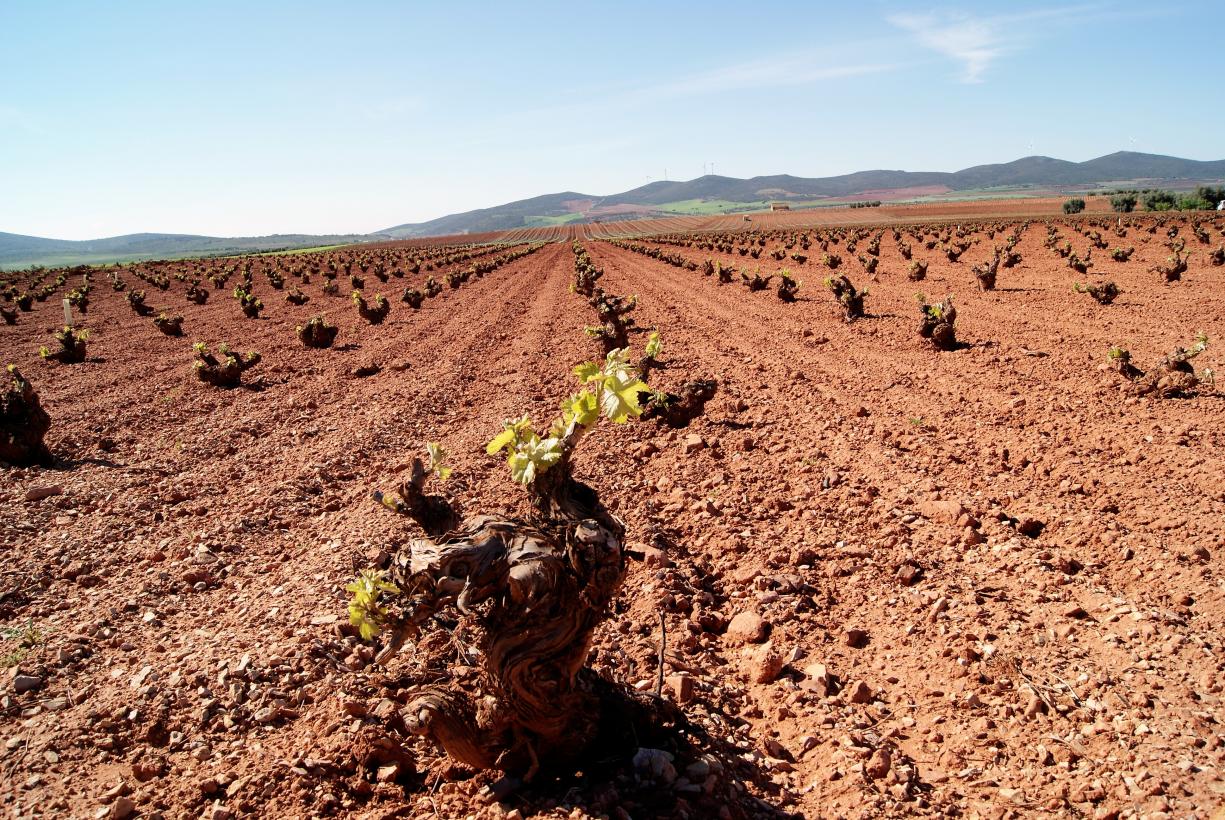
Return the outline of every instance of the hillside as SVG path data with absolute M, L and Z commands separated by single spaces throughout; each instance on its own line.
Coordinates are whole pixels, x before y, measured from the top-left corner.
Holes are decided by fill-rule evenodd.
M 688 181 L 658 181 L 618 194 L 599 196 L 568 191 L 447 216 L 425 222 L 398 225 L 379 232 L 398 238 L 515 229 L 547 220 L 586 221 L 656 215 L 678 212 L 669 205 L 705 199 L 744 209 L 762 206 L 767 200 L 816 201 L 893 190 L 937 186 L 953 192 L 1002 187 L 1074 186 L 1147 179 L 1156 185 L 1193 180 L 1217 180 L 1225 178 L 1225 160 L 1201 161 L 1133 152 L 1118 152 L 1081 163 L 1040 156 L 1025 157 L 1008 163 L 981 165 L 954 172 L 916 172 L 897 170 L 870 170 L 832 177 L 806 178 L 787 175 L 759 176 L 745 179 L 708 174 Z
M 785 174 L 739 178 L 708 174 L 688 181 L 658 181 L 606 197 L 567 190 L 437 218 L 426 222 L 402 224 L 367 235 L 276 235 L 257 237 L 214 237 L 185 234 L 143 233 L 85 241 L 60 240 L 0 232 L 0 268 L 16 268 L 34 265 L 59 266 L 235 254 L 363 242 L 496 231 L 567 222 L 590 222 L 654 217 L 686 213 L 720 213 L 762 209 L 772 200 L 785 200 L 797 205 L 835 204 L 849 198 L 909 198 L 1002 188 L 1023 191 L 1141 181 L 1148 187 L 1225 180 L 1225 160 L 1200 161 L 1131 152 L 1119 152 L 1080 163 L 1039 156 L 1027 157 L 1008 163 L 981 165 L 954 172 L 916 172 L 897 170 L 871 170 L 824 178 L 805 178 Z
M 274 235 L 259 237 L 214 237 L 180 234 L 142 233 L 92 240 L 60 240 L 0 232 L 0 268 L 18 268 L 33 265 L 58 266 L 120 262 L 200 256 L 212 256 L 364 242 L 388 238 L 375 235 Z

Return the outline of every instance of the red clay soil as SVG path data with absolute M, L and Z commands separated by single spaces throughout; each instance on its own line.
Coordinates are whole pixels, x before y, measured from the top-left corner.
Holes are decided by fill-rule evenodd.
M 570 368 L 600 351 L 582 332 L 595 313 L 569 289 L 574 260 L 569 244 L 554 244 L 412 309 L 395 299 L 383 325 L 365 324 L 347 298 L 321 295 L 317 278 L 299 308 L 257 278 L 265 319 L 245 319 L 225 290 L 201 307 L 187 303 L 180 281 L 147 299 L 184 315 L 184 338 L 164 337 L 97 274 L 88 315 L 89 359 L 81 365 L 46 365 L 36 356 L 62 320 L 58 295 L 0 328 L 0 359 L 19 365 L 51 414 L 54 468 L 2 468 L 0 603 L 6 667 L 0 704 L 3 806 L 13 817 L 582 817 L 719 816 L 704 793 L 731 793 L 722 816 L 1212 816 L 1225 802 L 1225 583 L 1225 396 L 1210 386 L 1177 401 L 1136 397 L 1107 364 L 1106 350 L 1122 343 L 1143 368 L 1204 330 L 1213 341 L 1194 364 L 1223 371 L 1225 284 L 1199 243 L 1183 281 L 1163 286 L 1147 267 L 1165 258 L 1164 236 L 1130 228 L 1131 262 L 1098 259 L 1089 279 L 1113 278 L 1123 293 L 1111 307 L 1071 291 L 1078 276 L 1042 244 L 1044 225 L 1031 226 L 994 292 L 979 292 L 970 270 L 994 244 L 984 236 L 956 264 L 912 242 L 930 266 L 926 282 L 913 283 L 887 230 L 875 281 L 839 246 L 849 278 L 869 290 L 866 319 L 845 324 L 814 260 L 790 266 L 804 283 L 793 305 L 597 241 L 586 243 L 607 292 L 638 295 L 637 325 L 660 330 L 664 348 L 650 384 L 670 390 L 695 377 L 717 378 L 718 394 L 685 430 L 643 421 L 599 428 L 584 440 L 575 469 L 627 523 L 631 546 L 641 550 L 612 617 L 598 629 L 590 664 L 621 685 L 653 686 L 662 612 L 669 638 L 666 692 L 721 751 L 651 778 L 624 760 L 572 782 L 539 784 L 492 806 L 476 796 L 497 775 L 454 766 L 430 743 L 396 734 L 396 711 L 421 668 L 411 645 L 382 669 L 346 626 L 346 582 L 421 532 L 369 499 L 372 489 L 393 489 L 428 440 L 452 452 L 456 471 L 444 489 L 468 513 L 527 510 L 523 493 L 484 447 L 507 417 L 550 418 L 575 385 Z M 191 342 L 199 340 L 264 354 L 238 390 L 213 389 L 193 379 Z M 962 349 L 940 353 L 918 337 L 917 289 L 936 299 L 953 294 Z M 333 350 L 303 349 L 293 327 L 324 309 L 341 331 Z M 389 738 L 408 752 L 394 772 L 371 764 L 370 750 Z M 699 261 L 710 256 L 742 268 L 744 258 L 661 245 Z M 1062 232 L 1082 254 L 1089 241 L 1064 226 Z

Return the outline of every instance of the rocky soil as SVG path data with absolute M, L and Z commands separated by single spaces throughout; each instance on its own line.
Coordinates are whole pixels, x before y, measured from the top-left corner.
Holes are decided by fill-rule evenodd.
M 573 387 L 572 366 L 601 354 L 584 332 L 595 312 L 570 289 L 574 254 L 559 242 L 413 308 L 396 300 L 382 325 L 365 323 L 347 298 L 304 286 L 312 301 L 297 307 L 257 278 L 264 316 L 248 320 L 225 290 L 190 305 L 179 281 L 148 299 L 184 316 L 182 339 L 163 335 L 97 276 L 83 325 L 92 331 L 86 363 L 60 366 L 37 358 L 63 320 L 57 296 L 0 328 L 0 359 L 20 366 L 52 416 L 53 467 L 0 467 L 0 655 L 0 800 L 11 817 L 626 817 L 1023 816 L 1212 818 L 1225 802 L 1225 580 L 1225 396 L 1211 384 L 1180 400 L 1137 396 L 1105 356 L 1117 344 L 1148 365 L 1205 330 L 1211 345 L 1194 363 L 1225 373 L 1225 274 L 1198 245 L 1182 281 L 1165 285 L 1148 269 L 1168 253 L 1136 216 L 1128 263 L 1097 256 L 1091 278 L 1113 278 L 1123 294 L 1109 307 L 1071 290 L 1080 277 L 1043 245 L 1044 224 L 1030 225 L 995 291 L 979 292 L 969 268 L 990 256 L 986 234 L 955 263 L 916 245 L 915 257 L 931 261 L 926 281 L 913 283 L 887 229 L 875 278 L 844 251 L 843 273 L 868 290 L 866 318 L 849 324 L 822 283 L 819 251 L 790 268 L 803 284 L 793 304 L 594 240 L 586 244 L 609 293 L 637 294 L 635 349 L 658 327 L 664 348 L 650 384 L 674 391 L 691 378 L 715 378 L 718 391 L 702 415 L 680 430 L 649 421 L 601 427 L 585 441 L 575 469 L 627 523 L 636 561 L 612 617 L 598 630 L 590 664 L 622 685 L 653 690 L 663 615 L 667 638 L 664 696 L 682 706 L 693 734 L 566 780 L 537 783 L 496 803 L 479 796 L 497 773 L 465 770 L 401 729 L 399 706 L 429 671 L 410 644 L 383 668 L 347 625 L 345 584 L 420 532 L 369 498 L 374 489 L 393 489 L 428 440 L 444 443 L 456 465 L 445 491 L 468 513 L 524 510 L 524 496 L 484 446 L 508 416 L 548 419 Z M 194 340 L 263 353 L 233 391 L 200 384 L 190 370 Z M 959 350 L 940 353 L 919 336 L 915 290 L 956 300 Z M 293 328 L 322 311 L 341 329 L 333 350 L 304 349 Z M 425 639 L 456 642 L 455 685 L 476 674 L 463 620 Z M 667 251 L 773 274 L 783 263 L 663 245 Z M 1079 253 L 1088 240 L 1062 226 Z

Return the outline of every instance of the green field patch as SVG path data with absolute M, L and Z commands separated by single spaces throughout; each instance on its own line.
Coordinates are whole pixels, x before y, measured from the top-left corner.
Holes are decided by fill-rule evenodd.
M 648 206 L 654 210 L 679 215 L 711 215 L 744 211 L 759 210 L 767 206 L 767 202 L 738 202 L 719 199 L 692 199 Z
M 258 255 L 285 255 L 305 253 L 313 253 L 333 250 L 352 246 L 346 242 L 341 244 L 335 244 L 302 248 L 286 249 L 255 254 Z
M 0 263 L 0 270 L 19 270 L 37 266 L 49 268 L 72 267 L 83 265 L 94 266 L 103 266 L 154 261 L 220 258 L 231 258 L 250 255 L 281 255 L 324 251 L 352 247 L 353 242 L 302 248 L 281 249 L 273 251 L 245 250 L 240 248 L 137 253 L 92 252 L 70 253 L 51 253 L 25 259 L 18 259 Z
M 581 212 L 574 212 L 565 214 L 552 216 L 528 216 L 524 217 L 524 227 L 549 227 L 563 225 L 584 220 L 585 214 Z
M 969 189 L 961 191 L 954 191 L 901 200 L 894 200 L 883 204 L 915 204 L 966 201 L 1022 199 L 1049 197 L 1053 195 L 1049 190 L 1042 190 L 1015 188 L 992 188 L 990 189 Z

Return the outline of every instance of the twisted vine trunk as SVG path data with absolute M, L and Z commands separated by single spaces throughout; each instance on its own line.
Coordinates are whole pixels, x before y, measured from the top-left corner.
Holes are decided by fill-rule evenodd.
M 595 492 L 571 479 L 567 462 L 572 441 L 563 460 L 538 478 L 531 489 L 538 511 L 531 522 L 490 515 L 474 517 L 439 541 L 424 537 L 411 541 L 409 554 L 397 557 L 391 575 L 407 595 L 406 624 L 419 624 L 449 605 L 476 618 L 482 633 L 480 644 L 484 667 L 477 692 L 461 692 L 443 684 L 416 690 L 404 713 L 405 724 L 413 733 L 434 739 L 454 759 L 479 769 L 496 768 L 529 782 L 540 769 L 579 759 L 599 734 L 609 685 L 584 666 L 595 627 L 608 616 L 609 605 L 625 577 L 624 526 L 600 506 Z
M 33 387 L 14 366 L 10 365 L 0 378 L 6 378 L 8 382 L 0 393 L 0 461 L 22 466 L 39 463 L 44 464 L 51 462 L 51 455 L 43 441 L 51 423 L 49 415 L 42 407 L 37 394 Z

